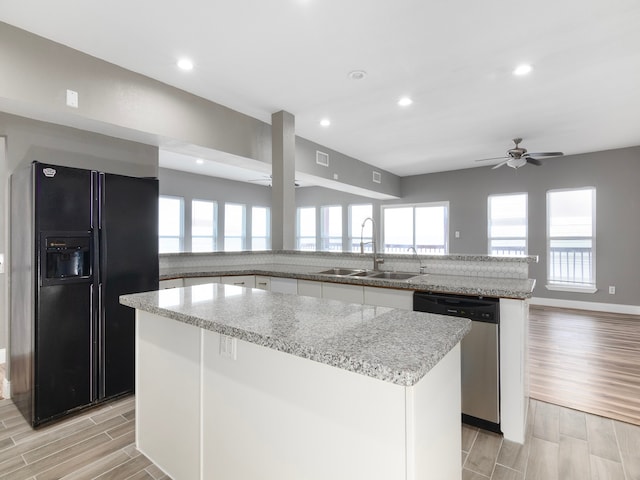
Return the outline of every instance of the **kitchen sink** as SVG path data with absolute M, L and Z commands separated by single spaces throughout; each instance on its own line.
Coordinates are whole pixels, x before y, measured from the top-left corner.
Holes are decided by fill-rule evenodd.
M 366 276 L 369 278 L 390 279 L 393 280 L 404 280 L 418 276 L 420 275 L 416 273 L 402 272 L 390 272 L 385 271 L 385 272 L 371 272 Z
M 332 268 L 324 271 L 317 272 L 318 274 L 335 275 L 357 275 L 362 274 L 367 272 L 361 269 L 339 268 Z

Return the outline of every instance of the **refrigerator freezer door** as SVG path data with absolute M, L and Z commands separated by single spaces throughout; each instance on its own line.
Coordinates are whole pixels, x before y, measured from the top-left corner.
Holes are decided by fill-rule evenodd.
M 54 285 L 41 288 L 36 333 L 37 346 L 35 355 L 36 369 L 35 408 L 35 424 L 82 406 L 88 405 L 92 402 L 91 379 L 92 374 L 91 324 L 91 284 L 86 282 L 66 285 Z
M 158 289 L 158 182 L 154 179 L 145 179 L 106 174 L 101 174 L 99 188 L 102 199 L 100 249 L 102 308 L 100 359 L 102 376 L 100 387 L 100 396 L 106 398 L 132 391 L 134 386 L 135 351 L 134 347 L 135 319 L 134 310 L 119 304 L 119 295 Z
M 88 170 L 35 163 L 34 166 L 36 206 L 36 231 L 89 231 L 92 227 L 93 216 L 91 199 L 93 194 L 92 172 Z

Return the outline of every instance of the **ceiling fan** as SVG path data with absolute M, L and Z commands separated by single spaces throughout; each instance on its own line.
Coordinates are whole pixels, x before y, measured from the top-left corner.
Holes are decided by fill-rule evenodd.
M 522 141 L 522 138 L 514 138 L 515 147 L 508 150 L 504 156 L 477 160 L 478 162 L 502 159 L 503 161 L 492 167 L 492 169 L 496 169 L 505 165 L 515 169 L 517 169 L 529 163 L 538 166 L 542 165 L 542 162 L 537 157 L 552 157 L 565 155 L 561 152 L 546 152 L 528 153 L 527 149 L 519 146 Z

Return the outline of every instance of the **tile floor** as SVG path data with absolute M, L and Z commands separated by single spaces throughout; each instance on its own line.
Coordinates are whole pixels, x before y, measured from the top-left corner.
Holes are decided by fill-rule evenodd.
M 464 425 L 462 427 L 462 457 L 463 469 L 462 480 L 640 480 L 640 427 L 531 399 L 529 408 L 527 438 L 524 446 L 503 440 L 502 436 Z

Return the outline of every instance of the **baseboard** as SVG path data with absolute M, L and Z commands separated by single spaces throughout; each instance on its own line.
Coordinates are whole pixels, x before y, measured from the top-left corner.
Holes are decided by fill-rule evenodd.
M 592 302 L 568 300 L 537 297 L 530 298 L 530 305 L 550 306 L 552 307 L 576 309 L 594 311 L 617 313 L 636 315 L 640 315 L 640 305 L 629 305 L 605 303 Z
M 11 387 L 10 380 L 9 382 L 6 378 L 3 380 L 2 387 L 2 398 L 7 399 L 11 398 Z

